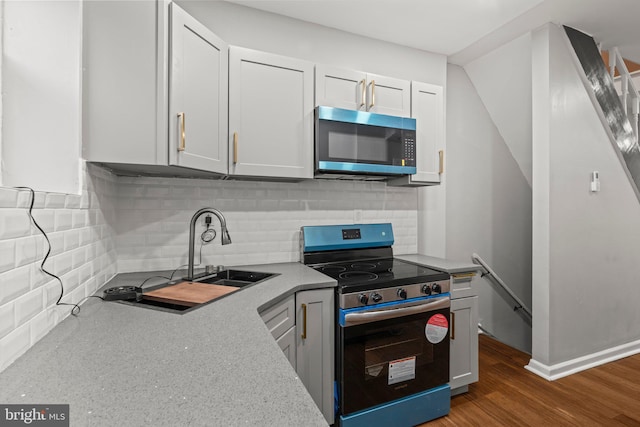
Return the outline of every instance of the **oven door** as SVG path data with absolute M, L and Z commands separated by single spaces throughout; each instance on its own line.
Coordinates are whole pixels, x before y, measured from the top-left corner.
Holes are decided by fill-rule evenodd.
M 450 297 L 445 296 L 417 298 L 399 303 L 381 304 L 377 307 L 340 310 L 338 373 L 340 413 L 345 415 L 431 389 L 449 382 L 449 323 Z

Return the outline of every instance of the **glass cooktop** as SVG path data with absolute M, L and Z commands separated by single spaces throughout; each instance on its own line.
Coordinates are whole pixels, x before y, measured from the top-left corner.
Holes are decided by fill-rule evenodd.
M 449 274 L 424 267 L 408 262 L 393 258 L 380 258 L 374 259 L 335 262 L 312 266 L 315 269 L 337 280 L 340 293 L 352 292 L 425 282 L 430 282 L 449 279 Z

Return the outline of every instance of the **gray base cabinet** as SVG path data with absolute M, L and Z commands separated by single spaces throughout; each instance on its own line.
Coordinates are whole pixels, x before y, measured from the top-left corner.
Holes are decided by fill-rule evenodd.
M 298 374 L 304 385 L 329 424 L 333 424 L 334 420 L 334 338 L 335 334 L 334 311 L 334 289 L 319 289 L 299 292 L 274 306 L 262 311 L 260 315 L 285 355 Z
M 478 358 L 478 298 L 471 287 L 472 279 L 476 273 L 452 274 L 452 284 L 450 350 L 450 385 L 453 395 L 466 392 L 469 384 L 477 382 L 479 377 Z
M 307 389 L 327 420 L 328 424 L 333 424 L 334 412 L 334 338 L 335 334 L 334 313 L 334 289 L 321 289 L 300 292 L 296 293 L 296 325 L 297 329 L 296 342 L 296 362 L 297 372 Z

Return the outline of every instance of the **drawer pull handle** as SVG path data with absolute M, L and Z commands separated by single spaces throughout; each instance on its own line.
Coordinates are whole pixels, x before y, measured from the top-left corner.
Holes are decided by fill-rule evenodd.
M 233 139 L 233 163 L 236 164 L 238 163 L 238 133 L 236 132 L 234 132 Z
M 302 339 L 306 339 L 307 337 L 307 306 L 306 304 L 302 304 L 301 307 L 302 307 L 303 315 L 303 329 L 301 337 Z
M 455 312 L 451 312 L 451 340 L 455 340 Z
M 177 114 L 180 122 L 180 143 L 178 149 L 179 152 L 185 151 L 186 146 L 185 117 L 185 112 L 181 112 Z
M 375 104 L 375 80 L 372 80 L 371 83 L 371 104 L 369 105 L 369 109 L 373 108 Z

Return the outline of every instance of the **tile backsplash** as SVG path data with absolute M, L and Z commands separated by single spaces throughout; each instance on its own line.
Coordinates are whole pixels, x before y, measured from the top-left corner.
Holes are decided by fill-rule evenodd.
M 48 248 L 45 239 L 31 222 L 28 213 L 30 198 L 30 191 L 8 188 L 0 188 L 0 372 L 34 344 L 70 313 L 71 306 L 55 306 L 62 290 L 58 281 L 42 272 L 40 266 Z M 116 178 L 109 173 L 93 167 L 91 174 L 85 173 L 85 184 L 80 195 L 71 195 L 36 192 L 33 211 L 34 218 L 47 234 L 51 244 L 51 252 L 44 267 L 48 271 L 59 276 L 62 280 L 64 288 L 63 303 L 77 303 L 87 296 L 92 294 L 116 273 L 117 261 L 112 223 L 115 219 L 112 198 L 116 188 Z
M 118 177 L 95 165 L 85 165 L 84 187 L 80 195 L 71 195 L 36 192 L 34 216 L 51 240 L 52 251 L 44 268 L 62 278 L 64 289 L 62 302 L 77 303 L 100 288 L 117 273 L 137 271 L 170 270 L 186 264 L 188 251 L 188 230 L 191 217 L 199 208 L 212 207 L 224 213 L 233 244 L 221 246 L 219 234 L 211 243 L 200 246 L 199 236 L 205 230 L 203 217 L 196 226 L 196 263 L 201 251 L 203 264 L 237 266 L 266 263 L 297 262 L 300 258 L 299 239 L 301 226 L 308 225 L 391 222 L 394 228 L 396 254 L 414 253 L 417 249 L 417 189 L 388 187 L 380 182 L 316 180 L 295 183 L 146 177 Z M 28 218 L 29 192 L 0 187 L 0 371 L 8 366 L 70 313 L 70 306 L 55 306 L 61 290 L 58 282 L 40 271 L 40 264 L 46 252 L 45 240 Z M 219 223 L 213 218 L 212 227 L 219 232 Z
M 417 189 L 389 187 L 379 182 L 315 180 L 296 183 L 190 179 L 137 178 L 120 177 L 116 201 L 117 221 L 115 225 L 119 272 L 173 269 L 187 262 L 188 230 L 191 217 L 201 207 L 214 207 L 224 214 L 233 244 L 222 246 L 219 237 L 202 247 L 202 265 L 242 265 L 263 263 L 296 262 L 300 259 L 299 238 L 301 226 L 352 223 L 393 222 L 396 253 L 415 253 L 417 248 Z M 196 232 L 196 263 L 200 247 L 199 237 L 204 229 L 202 217 Z M 219 224 L 214 216 L 212 225 L 219 232 Z

